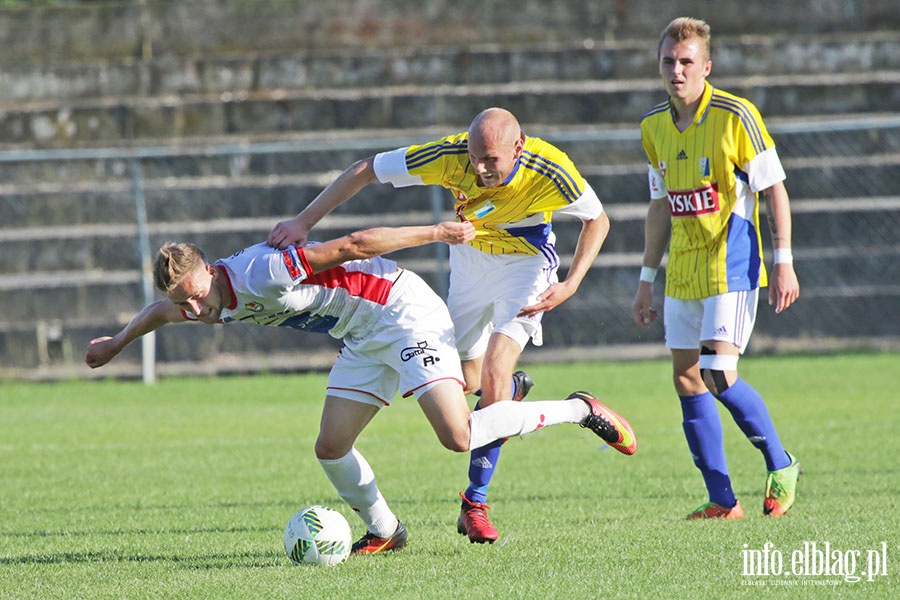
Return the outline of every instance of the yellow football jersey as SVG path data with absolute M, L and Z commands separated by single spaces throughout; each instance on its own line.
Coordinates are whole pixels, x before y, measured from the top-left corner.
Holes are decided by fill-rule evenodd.
M 476 174 L 469 161 L 467 133 L 460 133 L 427 143 L 408 147 L 405 154 L 406 168 L 410 176 L 419 178 L 424 185 L 441 185 L 454 195 L 454 209 L 459 219 L 471 221 L 476 229 L 476 239 L 469 243 L 475 248 L 490 254 L 516 253 L 534 255 L 542 252 L 555 254 L 551 224 L 552 212 L 570 205 L 581 197 L 586 187 L 586 182 L 565 153 L 549 143 L 538 138 L 526 136 L 521 157 L 504 185 L 493 188 L 478 187 Z
M 649 160 L 651 196 L 655 198 L 667 197 L 671 214 L 671 230 L 665 292 L 667 296 L 683 299 L 697 299 L 739 290 L 750 290 L 767 285 L 767 276 L 763 260 L 757 193 L 784 179 L 784 174 L 772 140 L 756 107 L 747 100 L 716 89 L 707 82 L 694 122 L 682 133 L 676 128 L 669 100 L 654 107 L 643 117 L 641 124 L 642 143 Z

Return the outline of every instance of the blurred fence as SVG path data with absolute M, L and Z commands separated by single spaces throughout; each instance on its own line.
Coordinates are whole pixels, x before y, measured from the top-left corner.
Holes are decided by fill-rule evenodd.
M 263 240 L 275 222 L 299 211 L 342 169 L 358 158 L 446 133 L 423 131 L 392 136 L 344 133 L 271 142 L 181 144 L 177 146 L 0 152 L 0 376 L 36 378 L 111 375 L 152 377 L 152 373 L 200 373 L 321 368 L 330 364 L 338 344 L 325 336 L 238 325 L 216 328 L 185 325 L 161 329 L 155 346 L 136 344 L 100 373 L 91 373 L 82 363 L 84 346 L 95 336 L 113 334 L 150 299 L 157 297 L 147 279 L 150 256 L 163 241 L 175 239 L 198 243 L 212 259 Z M 900 332 L 900 116 L 892 116 L 769 123 L 788 175 L 794 218 L 794 257 L 802 289 L 799 304 L 777 317 L 762 300 L 753 350 L 766 351 L 896 347 Z M 525 361 L 599 357 L 622 358 L 663 354 L 661 327 L 646 334 L 631 324 L 630 310 L 643 248 L 643 220 L 646 208 L 646 165 L 636 129 L 573 128 L 526 132 L 552 141 L 568 152 L 603 200 L 612 221 L 611 236 L 577 295 L 545 317 L 545 347 L 526 351 Z M 437 188 L 406 188 L 372 185 L 323 221 L 317 231 L 319 240 L 367 226 L 427 223 L 450 217 L 451 197 Z M 397 252 L 397 261 L 420 272 L 440 293 L 446 293 L 446 248 L 433 246 Z M 554 222 L 564 274 L 580 228 L 578 220 L 561 218 Z

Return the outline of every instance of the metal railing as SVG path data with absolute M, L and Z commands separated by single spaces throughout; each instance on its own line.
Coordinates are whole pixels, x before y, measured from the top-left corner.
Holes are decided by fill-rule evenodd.
M 24 340 L 31 330 L 36 340 L 31 362 L 18 356 L 19 368 L 54 370 L 49 343 L 83 343 L 90 329 L 112 329 L 122 318 L 73 310 L 48 315 L 38 297 L 51 289 L 54 293 L 102 297 L 104 285 L 122 285 L 133 291 L 111 309 L 124 314 L 155 298 L 150 277 L 152 240 L 175 234 L 209 237 L 214 243 L 262 237 L 275 222 L 298 210 L 353 158 L 434 138 L 432 132 L 380 136 L 301 138 L 273 142 L 207 143 L 132 147 L 0 151 L 0 247 L 5 258 L 0 266 L 0 292 L 8 309 L 0 317 L 0 335 Z M 795 218 L 794 254 L 804 291 L 780 346 L 814 350 L 825 340 L 857 344 L 868 338 L 876 346 L 900 337 L 900 241 L 900 115 L 769 123 L 786 169 Z M 548 316 L 559 335 L 546 336 L 548 349 L 598 345 L 629 346 L 660 343 L 660 334 L 645 336 L 636 331 L 627 315 L 643 245 L 641 225 L 646 207 L 645 165 L 636 128 L 530 131 L 566 149 L 600 194 L 617 230 L 627 232 L 615 244 L 610 240 L 593 268 L 597 273 L 575 297 Z M 363 190 L 358 208 L 330 216 L 323 227 L 344 231 L 369 225 L 435 221 L 448 216 L 449 200 L 439 188 L 418 188 L 420 207 L 402 198 L 386 203 L 385 195 L 400 196 L 399 191 Z M 433 251 L 408 258 L 416 270 L 425 271 L 440 294 L 446 295 L 446 248 L 438 244 Z M 59 269 L 42 257 L 48 244 L 71 245 L 86 256 Z M 141 374 L 148 384 L 155 380 L 157 352 L 153 336 L 145 336 Z M 113 240 L 133 261 L 117 256 L 113 266 L 98 249 Z M 872 328 L 867 311 L 873 303 L 887 308 L 887 323 Z M 756 336 L 777 347 L 763 319 Z M 32 312 L 13 310 L 12 300 L 35 304 Z M 6 343 L 7 353 L 22 351 L 22 345 Z M 578 232 L 560 225 L 570 238 Z M 3 363 L 16 365 L 11 356 L 3 356 Z

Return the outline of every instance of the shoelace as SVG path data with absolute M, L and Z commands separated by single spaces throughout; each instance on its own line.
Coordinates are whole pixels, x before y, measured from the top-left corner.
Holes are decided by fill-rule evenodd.
M 480 504 L 478 505 L 473 505 L 467 508 L 466 513 L 472 523 L 477 526 L 481 526 L 489 523 L 489 520 L 486 514 L 487 505 Z
M 583 427 L 587 427 L 599 434 L 605 440 L 609 442 L 614 442 L 618 441 L 619 434 L 614 425 L 604 416 L 591 413 L 582 425 Z

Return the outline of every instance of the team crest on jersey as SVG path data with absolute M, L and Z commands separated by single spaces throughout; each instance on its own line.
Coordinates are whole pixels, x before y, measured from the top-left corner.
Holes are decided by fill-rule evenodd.
M 720 208 L 717 184 L 713 183 L 702 188 L 691 190 L 669 190 L 668 197 L 672 217 L 692 217 L 719 212 Z
M 255 313 L 261 312 L 264 308 L 263 304 L 256 302 L 253 301 L 245 303 L 244 307 L 245 309 Z
M 466 203 L 468 202 L 468 198 L 462 191 L 458 190 L 456 192 L 456 198 L 458 202 L 462 203 Z
M 699 171 L 701 177 L 710 177 L 710 162 L 708 157 L 701 157 L 699 160 Z
M 495 207 L 492 202 L 488 200 L 475 209 L 473 214 L 476 218 L 481 219 L 486 216 L 495 209 Z
M 659 169 L 664 178 L 665 177 L 667 169 L 666 161 L 660 160 L 659 163 Z

